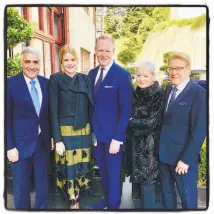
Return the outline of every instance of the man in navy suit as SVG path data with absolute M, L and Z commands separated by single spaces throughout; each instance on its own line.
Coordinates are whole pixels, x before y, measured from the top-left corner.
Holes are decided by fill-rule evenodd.
M 131 75 L 125 70 L 114 62 L 113 57 L 115 48 L 114 45 L 114 41 L 110 36 L 102 35 L 97 39 L 96 44 L 95 51 L 100 65 L 89 72 L 89 77 L 91 78 L 93 86 L 93 94 L 95 103 L 92 121 L 93 132 L 98 143 L 94 147 L 94 153 L 97 164 L 99 168 L 103 184 L 105 195 L 105 199 L 94 205 L 91 209 L 103 209 L 107 207 L 111 209 L 118 209 L 121 202 L 121 180 L 120 178 L 121 174 L 122 152 L 122 145 L 126 138 L 126 130 L 130 116 L 131 110 L 133 88 L 131 82 Z
M 172 52 L 168 58 L 168 67 L 169 77 L 173 85 L 168 85 L 165 97 L 165 108 L 163 125 L 159 145 L 159 154 L 160 164 L 159 164 L 164 204 L 165 208 L 170 209 L 176 209 L 177 201 L 176 202 L 175 182 L 181 199 L 183 209 L 197 209 L 197 187 L 198 165 L 198 157 L 201 147 L 206 135 L 206 92 L 203 88 L 196 84 L 189 78 L 191 71 L 190 58 L 187 54 L 180 52 Z
M 7 84 L 7 157 L 12 163 L 13 187 L 15 209 L 31 209 L 30 194 L 30 188 L 32 171 L 33 169 L 35 182 L 36 194 L 35 209 L 45 209 L 48 205 L 48 159 L 50 152 L 53 148 L 53 144 L 51 144 L 49 118 L 49 107 L 47 87 L 48 79 L 38 75 L 40 68 L 40 63 L 39 54 L 37 50 L 31 47 L 27 47 L 22 52 L 22 58 L 21 63 L 24 71 L 8 79 Z

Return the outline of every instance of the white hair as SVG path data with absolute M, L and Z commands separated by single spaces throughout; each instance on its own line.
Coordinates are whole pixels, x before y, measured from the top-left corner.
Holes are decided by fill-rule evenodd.
M 139 63 L 136 68 L 137 69 L 142 68 L 146 68 L 153 74 L 151 75 L 155 75 L 155 68 L 154 64 L 148 61 L 144 61 L 140 63 Z
M 30 46 L 27 46 L 29 47 L 24 48 L 21 53 L 21 57 L 23 57 L 24 54 L 29 53 L 36 54 L 40 62 L 41 57 L 40 59 L 40 54 L 38 50 Z

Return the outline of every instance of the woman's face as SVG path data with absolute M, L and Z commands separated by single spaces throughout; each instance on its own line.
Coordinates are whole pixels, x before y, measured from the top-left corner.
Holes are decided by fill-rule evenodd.
M 137 69 L 136 72 L 136 81 L 137 85 L 141 88 L 145 88 L 151 86 L 153 84 L 154 78 L 153 74 L 148 70 L 149 69 L 145 67 L 141 67 Z
M 61 66 L 63 71 L 68 74 L 71 74 L 76 72 L 77 68 L 77 61 L 71 53 L 65 53 L 63 57 Z

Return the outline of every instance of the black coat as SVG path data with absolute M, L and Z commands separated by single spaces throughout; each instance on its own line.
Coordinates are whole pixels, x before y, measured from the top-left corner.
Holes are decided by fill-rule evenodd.
M 90 118 L 92 114 L 93 109 L 93 105 L 91 88 L 91 84 L 87 76 L 83 74 L 78 73 L 72 78 L 61 72 L 51 75 L 49 82 L 50 104 L 51 120 L 53 137 L 55 142 L 61 142 L 62 140 L 60 132 L 60 126 L 64 125 L 67 126 L 73 126 L 74 131 L 75 130 L 83 128 L 90 122 Z
M 158 180 L 158 159 L 157 154 L 158 144 L 161 128 L 161 120 L 163 108 L 164 96 L 164 90 L 155 83 L 147 88 L 142 89 L 137 87 L 134 92 L 132 112 L 128 127 L 128 132 L 126 148 L 126 158 L 128 170 L 128 174 L 131 175 L 130 181 L 134 183 L 149 184 L 155 184 Z

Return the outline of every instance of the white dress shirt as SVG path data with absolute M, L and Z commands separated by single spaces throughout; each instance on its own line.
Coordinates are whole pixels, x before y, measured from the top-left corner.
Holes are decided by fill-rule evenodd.
M 106 76 L 111 67 L 114 62 L 113 59 L 112 61 L 109 65 L 104 68 L 103 73 L 103 81 Z M 100 65 L 98 72 L 96 76 L 95 82 L 94 86 L 95 85 L 100 75 L 101 71 L 101 67 Z M 116 139 L 111 139 L 114 141 L 122 145 L 123 145 L 123 142 L 115 140 Z M 95 144 L 96 146 L 96 143 Z
M 103 73 L 103 81 L 106 76 L 111 67 L 114 62 L 113 60 L 109 65 L 104 68 Z M 100 75 L 101 71 L 101 67 L 100 65 L 98 72 L 96 76 L 95 83 L 95 85 Z
M 33 79 L 35 82 L 35 87 L 37 90 L 39 97 L 40 108 L 41 108 L 42 100 L 42 93 L 39 81 L 37 77 Z M 25 80 L 28 87 L 29 92 L 31 95 L 31 88 L 32 86 L 30 82 L 32 79 L 31 79 L 24 75 Z M 40 134 L 41 130 L 40 125 L 39 127 L 38 134 Z
M 184 89 L 189 82 L 190 80 L 190 78 L 187 78 L 187 79 L 176 87 L 178 90 L 176 91 L 175 100 L 178 96 Z M 172 93 L 172 89 L 168 99 L 166 111 L 167 111 L 170 99 L 171 99 Z

